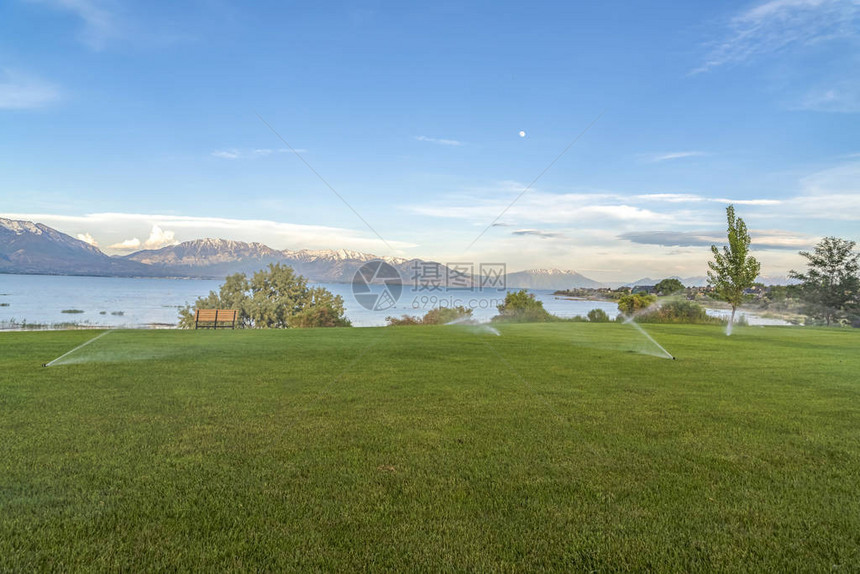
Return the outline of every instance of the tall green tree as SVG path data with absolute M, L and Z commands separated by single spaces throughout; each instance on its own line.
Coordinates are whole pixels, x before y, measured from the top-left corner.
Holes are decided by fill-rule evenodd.
M 207 296 L 199 298 L 193 305 L 180 310 L 180 327 L 192 328 L 194 324 L 194 311 L 198 309 L 236 309 L 239 313 L 239 326 L 246 328 L 277 328 L 350 326 L 350 321 L 346 319 L 342 297 L 334 295 L 323 287 L 308 287 L 306 279 L 287 266 L 278 264 L 270 264 L 268 268 L 257 272 L 249 280 L 242 272 L 228 276 L 217 293 L 213 291 Z
M 740 218 L 736 218 L 733 204 L 726 207 L 728 227 L 727 232 L 728 243 L 721 251 L 714 245 L 710 246 L 715 260 L 708 262 L 708 283 L 714 287 L 717 297 L 731 305 L 732 309 L 730 324 L 733 324 L 737 307 L 742 303 L 744 291 L 753 286 L 754 282 L 760 271 L 760 263 L 748 253 L 751 241 L 745 222 Z
M 684 290 L 684 286 L 681 281 L 675 278 L 666 278 L 657 283 L 654 288 L 655 292 L 661 295 L 665 296 L 674 294 Z
M 856 242 L 833 237 L 826 237 L 819 242 L 811 253 L 801 251 L 800 255 L 807 259 L 807 273 L 802 273 L 792 270 L 789 276 L 801 282 L 801 297 L 809 306 L 807 311 L 814 316 L 823 318 L 828 326 L 853 306 L 860 304 L 860 278 L 857 273 L 860 268 L 860 253 L 853 252 Z

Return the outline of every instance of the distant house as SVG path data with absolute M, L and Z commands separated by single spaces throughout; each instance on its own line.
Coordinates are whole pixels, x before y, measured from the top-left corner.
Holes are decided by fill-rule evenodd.
M 655 287 L 657 286 L 651 285 L 637 285 L 632 288 L 632 294 L 643 293 L 647 294 L 651 294 L 655 293 Z

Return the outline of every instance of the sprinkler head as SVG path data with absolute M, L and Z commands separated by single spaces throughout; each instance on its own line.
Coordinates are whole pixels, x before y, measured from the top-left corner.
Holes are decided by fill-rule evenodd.
M 672 360 L 676 360 L 677 359 L 673 356 L 672 355 Z
M 47 367 L 47 363 L 43 363 L 42 366 L 43 367 Z

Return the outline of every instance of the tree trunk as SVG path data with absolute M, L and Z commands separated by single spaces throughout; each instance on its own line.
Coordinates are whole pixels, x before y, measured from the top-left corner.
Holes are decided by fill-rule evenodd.
M 730 325 L 733 325 L 734 323 L 736 308 L 737 307 L 733 305 L 732 308 L 732 312 L 730 320 Z

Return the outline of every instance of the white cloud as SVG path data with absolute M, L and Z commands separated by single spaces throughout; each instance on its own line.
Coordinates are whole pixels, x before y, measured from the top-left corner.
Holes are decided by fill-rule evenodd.
M 97 241 L 93 238 L 91 234 L 87 233 L 77 233 L 76 238 L 95 247 L 99 247 Z
M 175 245 L 179 243 L 175 238 L 175 233 L 172 231 L 164 231 L 157 225 L 153 225 L 149 238 L 143 244 L 146 249 L 159 249 L 168 246 Z
M 702 73 L 721 66 L 743 63 L 796 46 L 808 45 L 838 38 L 858 36 L 857 22 L 860 11 L 860 4 L 854 0 L 770 0 L 736 15 L 730 22 L 727 37 L 713 46 L 704 63 L 691 73 Z
M 60 99 L 60 92 L 58 88 L 51 84 L 35 77 L 7 69 L 0 69 L 0 109 L 29 109 L 43 107 L 53 103 Z
M 136 238 L 132 238 L 110 245 L 108 249 L 121 250 L 132 250 L 140 248 L 141 244 L 140 240 Z
M 57 10 L 72 13 L 82 21 L 83 28 L 79 36 L 81 41 L 94 50 L 101 50 L 111 40 L 119 36 L 117 24 L 114 14 L 106 8 L 105 3 L 95 0 L 28 0 L 31 2 L 45 5 Z
M 652 154 L 645 156 L 646 161 L 654 163 L 692 157 L 699 157 L 707 155 L 705 152 L 699 151 L 681 151 L 679 152 L 673 152 Z
M 463 142 L 457 140 L 449 139 L 436 138 L 420 135 L 415 137 L 416 140 L 419 141 L 431 143 L 448 146 L 455 146 L 455 147 L 464 145 Z
M 260 157 L 268 157 L 275 153 L 305 153 L 307 149 L 296 149 L 292 150 L 287 148 L 274 149 L 266 148 L 259 148 L 248 150 L 241 150 L 234 148 L 212 151 L 210 155 L 218 158 L 231 160 L 240 159 L 246 159 Z

